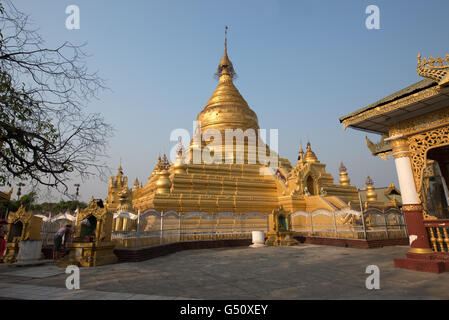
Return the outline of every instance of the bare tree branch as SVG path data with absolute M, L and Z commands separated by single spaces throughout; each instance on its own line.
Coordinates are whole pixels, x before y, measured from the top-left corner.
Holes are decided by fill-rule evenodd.
M 92 176 L 102 175 L 107 167 L 104 160 L 108 139 L 112 134 L 113 128 L 106 123 L 101 115 L 85 113 L 86 106 L 91 99 L 97 97 L 99 91 L 105 89 L 104 82 L 96 72 L 90 72 L 86 65 L 87 54 L 83 50 L 86 45 L 75 45 L 66 41 L 56 48 L 46 48 L 45 42 L 36 29 L 31 28 L 29 16 L 19 11 L 10 0 L 5 0 L 0 11 L 0 182 L 4 183 L 12 179 L 28 179 L 34 183 L 56 188 L 64 193 L 68 190 L 67 183 L 75 174 L 83 180 Z

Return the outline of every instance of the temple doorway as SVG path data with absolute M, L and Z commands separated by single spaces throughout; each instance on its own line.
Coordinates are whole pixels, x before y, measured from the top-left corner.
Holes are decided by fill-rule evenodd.
M 94 216 L 90 215 L 79 224 L 81 225 L 80 236 L 81 238 L 88 237 L 93 237 L 95 233 L 97 223 L 97 219 Z
M 278 219 L 279 229 L 281 231 L 289 231 L 288 228 L 287 222 L 286 218 L 282 215 L 279 215 Z
M 315 195 L 315 191 L 313 178 L 310 176 L 309 175 L 306 181 L 308 191 L 311 195 Z

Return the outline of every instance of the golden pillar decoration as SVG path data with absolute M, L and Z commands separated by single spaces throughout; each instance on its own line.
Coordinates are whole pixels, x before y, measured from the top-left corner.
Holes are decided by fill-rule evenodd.
M 406 138 L 399 138 L 391 141 L 393 156 L 396 159 L 403 157 L 408 157 L 410 153 L 409 148 L 409 144 Z

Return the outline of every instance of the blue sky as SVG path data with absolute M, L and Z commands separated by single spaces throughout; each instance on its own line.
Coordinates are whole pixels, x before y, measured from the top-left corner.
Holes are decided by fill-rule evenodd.
M 87 64 L 105 79 L 110 90 L 101 93 L 89 106 L 90 112 L 101 112 L 116 129 L 115 136 L 109 142 L 109 164 L 114 175 L 121 157 L 123 167 L 131 184 L 136 177 L 145 183 L 154 166 L 160 152 L 168 152 L 175 143 L 169 141 L 170 133 L 174 128 L 185 128 L 191 131 L 192 122 L 205 105 L 217 84 L 213 76 L 222 54 L 224 26 L 229 25 L 228 53 L 239 76 L 235 83 L 250 106 L 258 115 L 260 128 L 279 128 L 279 153 L 295 164 L 301 139 L 304 146 L 309 139 L 320 161 L 327 164 L 327 169 L 338 183 L 338 166 L 342 160 L 346 166 L 352 183 L 359 187 L 363 186 L 367 175 L 372 176 L 376 187 L 398 182 L 393 160 L 384 161 L 371 155 L 365 144 L 365 133 L 349 129 L 343 130 L 338 118 L 420 80 L 416 72 L 416 57 L 419 51 L 426 57 L 449 54 L 449 44 L 447 40 L 449 1 L 363 0 L 295 1 L 271 0 L 222 1 L 206 0 L 153 1 L 131 0 L 126 2 L 99 0 L 44 0 L 38 1 L 14 0 L 15 7 L 29 14 L 50 47 L 67 40 L 77 43 L 88 43 L 86 49 L 91 55 Z M 107 182 L 96 179 L 81 183 L 81 198 L 86 201 L 92 196 L 104 198 L 107 192 Z M 75 4 L 80 8 L 81 30 L 65 29 L 66 7 Z M 380 9 L 380 30 L 368 30 L 365 26 L 367 5 L 377 5 Z M 375 140 L 379 137 L 368 135 Z

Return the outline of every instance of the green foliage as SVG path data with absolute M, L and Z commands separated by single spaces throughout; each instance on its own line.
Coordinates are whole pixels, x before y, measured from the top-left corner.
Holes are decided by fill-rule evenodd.
M 58 202 L 46 202 L 39 204 L 34 204 L 37 199 L 37 195 L 34 191 L 24 195 L 18 200 L 9 200 L 0 199 L 0 212 L 14 212 L 18 210 L 21 204 L 28 210 L 32 210 L 37 213 L 40 212 L 45 213 L 50 212 L 53 214 L 64 212 L 68 210 L 75 211 L 78 207 L 81 209 L 88 207 L 86 203 L 78 201 L 64 201 L 62 200 Z
M 14 212 L 18 210 L 21 204 L 27 209 L 27 210 L 32 209 L 33 205 L 37 198 L 37 196 L 35 192 L 31 192 L 23 196 L 18 200 L 3 200 L 5 199 L 0 200 L 0 212 Z
M 65 201 L 61 200 L 60 202 L 56 203 L 45 202 L 41 204 L 37 204 L 32 206 L 32 209 L 36 211 L 47 212 L 57 213 L 64 212 L 68 210 L 75 211 L 78 207 L 82 209 L 87 207 L 87 204 L 83 202 L 77 201 Z

